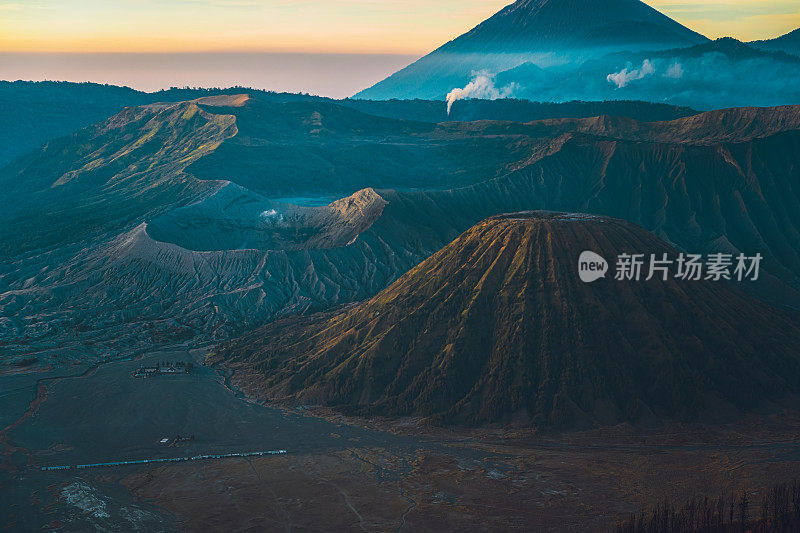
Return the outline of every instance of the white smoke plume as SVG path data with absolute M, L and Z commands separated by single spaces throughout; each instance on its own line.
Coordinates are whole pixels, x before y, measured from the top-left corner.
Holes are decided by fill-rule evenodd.
M 606 77 L 608 81 L 615 84 L 618 89 L 625 87 L 633 81 L 639 80 L 655 73 L 655 67 L 649 59 L 645 59 L 640 68 L 631 70 L 627 67 L 618 72 L 610 74 Z
M 516 82 L 501 88 L 496 87 L 492 76 L 485 70 L 480 72 L 473 72 L 473 79 L 463 88 L 456 88 L 449 92 L 446 98 L 447 102 L 447 114 L 449 115 L 455 101 L 469 98 L 494 100 L 498 99 L 511 97 L 517 86 Z
M 284 215 L 279 213 L 276 209 L 270 209 L 263 211 L 260 215 L 261 220 L 268 224 L 272 225 L 281 224 L 284 220 Z
M 675 79 L 679 79 L 683 78 L 684 72 L 683 65 L 679 62 L 675 62 L 669 66 L 667 70 L 664 75 L 665 78 Z

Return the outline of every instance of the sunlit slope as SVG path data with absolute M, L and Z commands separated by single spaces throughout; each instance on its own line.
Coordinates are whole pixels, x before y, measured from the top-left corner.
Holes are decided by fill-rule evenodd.
M 6 192 L 0 242 L 4 253 L 13 254 L 22 251 L 74 242 L 86 237 L 121 229 L 132 222 L 163 212 L 173 206 L 185 203 L 219 185 L 211 182 L 202 182 L 185 173 L 184 169 L 194 161 L 214 150 L 226 138 L 237 134 L 233 116 L 206 112 L 193 102 L 126 109 L 105 122 L 51 142 L 40 151 L 19 160 L 0 171 L 0 184 Z
M 743 142 L 703 145 L 625 141 L 580 134 L 564 134 L 529 162 L 506 176 L 450 192 L 422 192 L 384 196 L 390 202 L 385 215 L 390 216 L 397 210 L 417 221 L 427 221 L 419 228 L 440 228 L 446 223 L 463 229 L 481 218 L 500 212 L 528 209 L 550 209 L 589 212 L 622 218 L 633 222 L 687 251 L 763 254 L 767 273 L 782 280 L 779 284 L 767 276 L 758 288 L 785 303 L 797 306 L 800 266 L 800 178 L 797 172 L 800 132 L 792 131 Z
M 239 382 L 250 391 L 271 399 L 331 406 L 352 414 L 429 417 L 438 422 L 465 424 L 516 423 L 552 427 L 583 427 L 616 423 L 643 417 L 690 418 L 719 400 L 743 410 L 799 390 L 800 334 L 797 315 L 776 311 L 720 281 L 615 281 L 612 275 L 587 285 L 578 278 L 577 263 L 582 250 L 592 250 L 612 260 L 620 253 L 677 254 L 674 248 L 630 223 L 603 217 L 528 212 L 494 217 L 476 225 L 372 299 L 336 312 L 279 321 L 222 346 L 213 357 L 236 370 Z
M 0 338 L 6 353 L 41 353 L 42 346 L 74 346 L 80 356 L 121 353 L 143 344 L 184 340 L 196 342 L 225 338 L 285 315 L 316 311 L 369 298 L 482 219 L 504 212 L 538 209 L 590 212 L 630 220 L 688 252 L 703 253 L 718 251 L 764 255 L 762 280 L 746 287 L 761 299 L 797 307 L 800 302 L 798 277 L 800 136 L 797 107 L 732 109 L 654 124 L 617 117 L 548 120 L 526 123 L 487 121 L 432 124 L 376 117 L 325 102 L 278 103 L 233 97 L 127 110 L 103 124 L 58 141 L 0 173 L 5 191 L 1 233 L 4 257 L 0 270 Z M 304 199 L 278 200 L 313 194 L 314 207 L 291 205 Z

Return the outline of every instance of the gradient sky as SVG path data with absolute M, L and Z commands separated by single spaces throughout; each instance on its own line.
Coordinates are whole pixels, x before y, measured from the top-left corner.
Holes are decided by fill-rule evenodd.
M 0 0 L 0 52 L 161 52 L 228 51 L 378 53 L 423 54 L 469 29 L 507 4 L 510 0 L 132 0 Z M 688 26 L 710 37 L 731 36 L 744 40 L 771 38 L 800 27 L 800 2 L 796 0 L 649 0 L 649 4 Z

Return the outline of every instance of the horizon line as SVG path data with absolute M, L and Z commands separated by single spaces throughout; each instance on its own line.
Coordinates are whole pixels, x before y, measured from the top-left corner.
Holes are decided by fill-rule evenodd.
M 258 54 L 287 55 L 349 56 L 402 57 L 422 57 L 431 53 L 440 47 L 424 51 L 407 52 L 397 51 L 340 51 L 320 50 L 244 49 L 240 50 L 220 48 L 189 50 L 145 50 L 141 51 L 127 50 L 0 50 L 0 56 L 13 54 L 20 55 L 68 55 L 72 56 L 85 55 L 164 55 L 235 54 L 247 55 Z M 746 44 L 777 39 L 798 30 L 792 30 L 773 37 L 765 37 L 760 39 L 746 40 L 730 35 L 711 37 L 699 34 L 713 42 L 723 39 L 732 39 Z

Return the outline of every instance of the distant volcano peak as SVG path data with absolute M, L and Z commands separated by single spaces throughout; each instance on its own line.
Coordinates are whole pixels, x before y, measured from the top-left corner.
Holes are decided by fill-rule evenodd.
M 487 70 L 495 73 L 512 68 L 531 60 L 578 62 L 610 52 L 671 49 L 690 46 L 707 42 L 707 38 L 685 27 L 639 0 L 520 0 L 503 9 L 471 30 L 376 85 L 360 93 L 355 97 L 371 99 L 410 98 L 442 98 L 454 87 L 461 87 L 475 72 Z
M 490 53 L 505 52 L 519 53 L 533 51 L 554 44 L 582 47 L 601 47 L 622 43 L 639 47 L 682 46 L 705 42 L 706 38 L 683 26 L 639 0 L 520 0 L 505 8 L 469 32 L 443 47 L 449 50 L 467 47 L 464 51 Z

